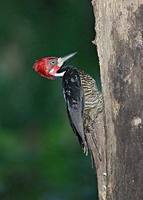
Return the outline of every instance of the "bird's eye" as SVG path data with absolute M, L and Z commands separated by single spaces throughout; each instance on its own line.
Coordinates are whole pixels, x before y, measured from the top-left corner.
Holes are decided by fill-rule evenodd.
M 56 63 L 55 59 L 54 61 L 53 59 L 50 63 L 51 65 L 55 65 Z

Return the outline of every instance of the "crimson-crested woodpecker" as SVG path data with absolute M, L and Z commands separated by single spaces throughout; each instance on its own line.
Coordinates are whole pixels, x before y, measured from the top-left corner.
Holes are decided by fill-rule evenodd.
M 73 130 L 77 136 L 80 143 L 83 149 L 85 154 L 87 155 L 88 153 L 89 146 L 87 141 L 86 134 L 87 129 L 86 126 L 88 119 L 88 117 L 90 121 L 89 111 L 94 109 L 94 114 L 98 115 L 99 112 L 102 112 L 103 108 L 103 100 L 102 95 L 99 91 L 96 84 L 95 80 L 89 75 L 78 69 L 74 67 L 67 67 L 63 65 L 65 61 L 66 61 L 77 53 L 73 53 L 63 57 L 46 57 L 42 58 L 35 62 L 33 69 L 37 72 L 42 76 L 46 78 L 55 80 L 57 78 L 61 77 L 62 79 L 63 93 L 66 104 L 68 116 Z

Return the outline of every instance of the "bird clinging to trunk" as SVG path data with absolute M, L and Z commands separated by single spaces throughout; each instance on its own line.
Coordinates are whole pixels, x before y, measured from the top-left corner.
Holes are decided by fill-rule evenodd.
M 89 131 L 89 123 L 91 127 L 93 124 L 88 122 L 92 121 L 92 117 L 93 113 L 95 117 L 103 110 L 103 100 L 102 95 L 98 90 L 95 80 L 89 75 L 85 73 L 81 70 L 73 67 L 67 67 L 63 64 L 70 58 L 72 57 L 77 53 L 73 53 L 63 57 L 48 57 L 42 58 L 35 62 L 33 69 L 42 76 L 49 79 L 53 79 L 54 80 L 58 78 L 62 78 L 62 82 L 64 98 L 66 103 L 67 111 L 70 123 L 73 130 L 77 136 L 80 144 L 82 147 L 86 155 L 88 154 L 88 150 L 90 150 L 90 145 L 87 139 L 87 134 Z

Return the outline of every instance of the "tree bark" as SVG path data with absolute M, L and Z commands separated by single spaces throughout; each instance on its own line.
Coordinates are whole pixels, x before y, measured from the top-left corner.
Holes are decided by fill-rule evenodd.
M 95 25 L 96 34 L 96 38 L 94 42 L 96 44 L 99 58 L 101 75 L 102 88 L 105 106 L 105 119 L 102 127 L 105 127 L 103 136 L 105 140 L 102 148 L 106 155 L 106 160 L 104 170 L 98 170 L 102 168 L 101 163 L 97 160 L 98 165 L 97 170 L 99 197 L 100 200 L 104 199 L 111 200 L 143 200 L 143 0 L 93 0 L 92 2 L 94 11 L 96 26 Z M 107 179 L 102 180 L 103 171 L 107 172 Z M 103 187 L 101 183 L 104 183 L 104 187 L 107 186 L 107 196 L 106 193 L 106 187 L 103 196 Z M 93 154 L 96 154 L 95 149 Z M 98 145 L 101 143 L 97 141 Z
M 106 200 L 106 182 L 107 184 L 106 175 L 106 159 L 105 142 L 105 138 L 104 119 L 104 112 L 98 113 L 98 115 L 95 115 L 94 111 L 91 108 L 87 114 L 87 116 L 85 116 L 86 136 L 88 142 L 88 146 L 90 147 L 92 158 L 93 156 L 93 163 L 96 168 L 97 179 L 98 185 L 98 195 L 100 200 Z M 90 116 L 90 120 L 89 118 Z

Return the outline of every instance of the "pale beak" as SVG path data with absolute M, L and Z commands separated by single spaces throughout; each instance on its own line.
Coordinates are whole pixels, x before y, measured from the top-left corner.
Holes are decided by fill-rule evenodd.
M 74 54 L 77 54 L 77 52 L 75 52 L 70 54 L 69 54 L 63 57 L 58 58 L 58 66 L 61 67 L 65 61 L 66 61 L 72 57 L 76 55 Z

